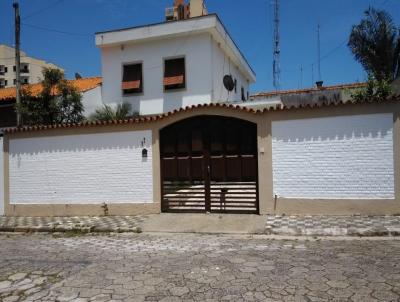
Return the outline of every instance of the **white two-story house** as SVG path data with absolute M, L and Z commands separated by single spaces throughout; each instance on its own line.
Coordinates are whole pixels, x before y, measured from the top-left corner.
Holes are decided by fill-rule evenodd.
M 192 105 L 216 102 L 240 102 L 249 98 L 249 85 L 255 82 L 256 78 L 254 72 L 220 20 L 216 14 L 191 16 L 185 18 L 156 24 L 96 33 L 96 44 L 101 50 L 103 84 L 102 89 L 102 103 L 113 106 L 120 103 L 127 102 L 132 105 L 133 110 L 143 115 L 157 114 Z

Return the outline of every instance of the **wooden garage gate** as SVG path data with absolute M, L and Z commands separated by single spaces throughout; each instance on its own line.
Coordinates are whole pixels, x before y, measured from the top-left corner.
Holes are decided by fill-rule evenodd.
M 257 128 L 255 124 L 240 119 L 214 116 L 201 116 L 183 120 L 160 130 L 161 152 L 162 212 L 204 212 L 227 213 L 258 213 L 258 176 L 257 153 Z

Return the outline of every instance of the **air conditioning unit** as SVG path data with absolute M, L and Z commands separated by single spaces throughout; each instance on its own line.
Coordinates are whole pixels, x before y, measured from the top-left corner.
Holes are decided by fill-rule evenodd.
M 174 7 L 170 7 L 165 9 L 165 13 L 166 21 L 173 21 L 174 19 Z

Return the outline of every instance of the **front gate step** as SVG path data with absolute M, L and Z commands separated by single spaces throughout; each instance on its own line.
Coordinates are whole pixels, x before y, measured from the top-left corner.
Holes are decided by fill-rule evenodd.
M 257 213 L 257 187 L 256 182 L 211 182 L 210 187 L 210 197 L 211 211 L 223 213 L 230 212 L 253 213 Z M 169 212 L 185 211 L 192 212 L 200 211 L 202 212 L 206 212 L 205 193 L 205 188 L 204 184 L 198 183 L 165 181 L 163 185 L 163 200 L 166 204 Z

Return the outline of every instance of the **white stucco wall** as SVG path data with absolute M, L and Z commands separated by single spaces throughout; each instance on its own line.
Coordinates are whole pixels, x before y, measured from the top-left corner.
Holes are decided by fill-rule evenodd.
M 11 139 L 9 149 L 9 164 L 10 204 L 56 204 L 65 203 L 69 204 L 108 203 L 153 203 L 151 131 L 131 132 L 123 132 L 31 138 Z M 147 160 L 142 159 L 142 150 L 141 143 L 144 139 L 148 154 Z
M 114 105 L 125 101 L 131 103 L 134 110 L 140 112 L 140 114 L 151 114 L 167 112 L 177 108 L 188 106 L 195 104 L 211 102 L 211 60 L 210 39 L 209 34 L 205 33 L 204 34 L 192 35 L 185 37 L 178 37 L 134 44 L 124 45 L 123 49 L 119 46 L 101 48 L 102 54 L 103 98 L 103 103 Z M 175 92 L 164 92 L 163 81 L 163 59 L 168 58 L 185 56 L 186 72 L 186 88 Z M 122 64 L 142 62 L 143 66 L 143 77 L 144 91 L 142 94 L 130 96 L 124 96 L 121 89 L 122 77 Z
M 213 86 L 212 97 L 213 101 L 218 102 L 241 102 L 241 87 L 243 86 L 246 98 L 249 89 L 249 85 L 247 81 L 243 75 L 236 66 L 216 42 L 213 40 L 211 45 L 212 49 L 212 72 Z M 223 77 L 230 74 L 233 78 L 237 80 L 237 83 L 236 94 L 234 90 L 230 92 L 224 87 L 223 82 Z
M 380 199 L 394 199 L 393 129 L 393 114 L 372 114 L 370 115 L 346 116 L 296 120 L 278 121 L 272 122 L 272 135 L 273 181 L 274 193 L 281 197 L 292 198 L 307 198 Z
M 3 137 L 0 137 L 0 215 L 4 215 L 4 176 L 3 149 Z
M 94 88 L 86 91 L 82 93 L 82 103 L 84 106 L 84 113 L 85 117 L 88 117 L 95 112 L 95 111 L 103 106 L 102 97 L 101 86 L 98 86 Z

